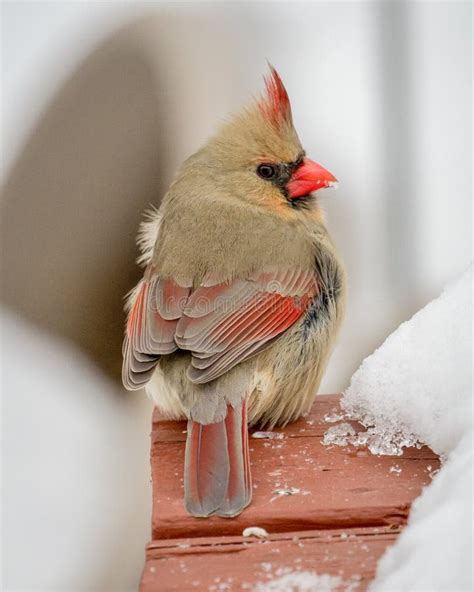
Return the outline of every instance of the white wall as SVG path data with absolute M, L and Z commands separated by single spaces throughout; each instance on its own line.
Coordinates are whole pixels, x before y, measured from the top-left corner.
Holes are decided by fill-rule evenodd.
M 362 359 L 382 342 L 389 332 L 441 290 L 443 284 L 466 268 L 471 256 L 472 9 L 470 3 L 328 2 L 301 3 L 179 4 L 92 2 L 44 3 L 13 2 L 2 5 L 3 145 L 4 190 L 1 204 L 4 271 L 3 304 L 34 326 L 74 345 L 98 366 L 104 382 L 91 387 L 108 401 L 100 406 L 73 387 L 64 406 L 46 370 L 40 364 L 32 377 L 41 387 L 41 408 L 46 431 L 37 434 L 17 429 L 34 410 L 22 396 L 8 399 L 4 441 L 4 508 L 5 589 L 77 589 L 82 586 L 100 590 L 108 571 L 85 574 L 70 546 L 57 545 L 58 530 L 42 527 L 44 562 L 37 562 L 38 546 L 18 533 L 49 501 L 50 497 L 25 496 L 25 485 L 37 482 L 44 473 L 53 482 L 59 462 L 51 452 L 40 456 L 33 443 L 45 433 L 61 448 L 66 434 L 46 428 L 71 421 L 98 445 L 106 471 L 102 476 L 104 489 L 118 482 L 117 448 L 103 446 L 102 429 L 114 440 L 116 416 L 125 410 L 134 419 L 124 421 L 126 438 L 140 443 L 126 453 L 127 462 L 139 468 L 114 494 L 120 498 L 110 505 L 118 525 L 114 536 L 88 505 L 79 505 L 73 488 L 57 498 L 51 512 L 63 517 L 71 507 L 81 507 L 80 525 L 71 520 L 66 527 L 79 551 L 87 547 L 86 538 L 74 537 L 75 529 L 90 533 L 92 546 L 118 536 L 130 543 L 112 549 L 118 566 L 133 554 L 120 581 L 133 590 L 141 559 L 135 550 L 147 538 L 147 466 L 142 464 L 146 454 L 149 406 L 139 396 L 124 393 L 115 379 L 120 356 L 121 296 L 135 279 L 133 238 L 142 208 L 160 199 L 180 162 L 203 142 L 219 120 L 260 90 L 267 57 L 279 70 L 291 96 L 296 124 L 308 154 L 328 167 L 340 180 L 340 189 L 323 197 L 328 224 L 347 266 L 349 281 L 347 320 L 321 389 L 324 393 L 342 390 Z M 82 450 L 74 439 L 68 448 L 73 464 L 93 488 L 98 487 L 94 449 Z M 138 507 L 133 523 L 121 524 L 124 508 Z M 20 455 L 16 442 L 21 432 L 24 443 L 31 441 L 31 454 Z M 26 388 L 23 379 L 3 391 Z M 13 478 L 21 460 L 23 479 Z M 57 549 L 56 565 L 51 565 L 51 549 Z M 26 570 L 18 560 L 20 556 L 34 568 Z

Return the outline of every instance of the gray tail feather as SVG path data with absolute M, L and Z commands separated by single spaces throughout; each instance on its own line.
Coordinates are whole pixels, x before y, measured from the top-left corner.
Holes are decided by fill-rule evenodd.
M 204 425 L 192 420 L 188 420 L 188 431 L 186 447 L 184 479 L 185 505 L 188 512 L 197 517 L 208 517 L 215 514 L 224 517 L 235 517 L 251 502 L 252 486 L 250 469 L 246 404 L 245 400 L 237 410 L 229 404 L 226 418 L 220 422 Z

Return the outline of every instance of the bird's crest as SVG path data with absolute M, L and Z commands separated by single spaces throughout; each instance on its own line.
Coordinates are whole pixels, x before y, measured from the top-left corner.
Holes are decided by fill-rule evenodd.
M 276 69 L 269 63 L 270 73 L 265 78 L 265 82 L 266 92 L 260 100 L 259 105 L 261 111 L 265 118 L 273 124 L 279 126 L 284 122 L 292 123 L 291 107 L 289 97 L 282 81 Z

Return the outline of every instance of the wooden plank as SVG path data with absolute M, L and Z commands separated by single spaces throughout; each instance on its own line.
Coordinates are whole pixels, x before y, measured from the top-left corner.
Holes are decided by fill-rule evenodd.
M 324 416 L 328 414 L 341 413 L 339 404 L 340 400 L 340 395 L 322 395 L 317 397 L 316 402 L 311 412 L 306 418 L 290 424 L 284 428 L 275 428 L 273 432 L 283 434 L 287 437 L 313 436 L 311 435 L 323 436 L 325 432 L 330 424 L 324 422 Z M 152 441 L 157 440 L 161 442 L 184 442 L 186 439 L 186 422 L 180 422 L 164 420 L 157 409 L 155 408 L 153 416 Z M 358 425 L 355 421 L 352 425 Z
M 325 422 L 324 415 L 339 410 L 339 396 L 318 396 L 310 415 L 284 429 L 274 431 L 283 434 L 281 439 L 252 439 L 250 447 L 254 489 L 253 503 L 236 519 L 213 518 L 197 519 L 186 514 L 183 504 L 183 475 L 185 423 L 161 421 L 157 413 L 154 417 L 151 455 L 153 490 L 152 536 L 154 540 L 189 537 L 240 535 L 247 526 L 261 526 L 271 533 L 326 529 L 400 525 L 406 522 L 410 505 L 430 479 L 430 473 L 439 467 L 438 458 L 427 448 L 405 450 L 403 457 L 377 457 L 362 449 L 323 446 L 321 440 L 328 428 L 338 424 Z M 284 490 L 293 491 L 293 495 L 283 495 Z M 364 429 L 353 422 L 356 429 Z
M 147 559 L 142 578 L 141 592 L 154 592 L 221 591 L 258 590 L 258 584 L 283 576 L 290 572 L 309 572 L 341 577 L 341 583 L 335 590 L 351 590 L 364 591 L 374 576 L 377 562 L 387 546 L 393 544 L 398 532 L 398 527 L 393 528 L 377 528 L 324 531 L 309 531 L 272 535 L 266 540 L 245 539 L 241 537 L 219 537 L 178 539 L 167 541 L 154 541 L 147 547 Z

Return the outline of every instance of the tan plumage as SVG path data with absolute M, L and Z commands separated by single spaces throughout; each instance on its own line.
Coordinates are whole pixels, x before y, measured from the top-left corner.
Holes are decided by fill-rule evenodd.
M 139 240 L 146 269 L 145 277 L 127 301 L 130 312 L 124 350 L 124 384 L 131 389 L 144 385 L 158 407 L 172 418 L 189 417 L 188 457 L 196 460 L 188 468 L 186 503 L 189 510 L 196 515 L 236 515 L 250 500 L 251 492 L 246 455 L 246 426 L 245 412 L 251 422 L 270 426 L 286 424 L 308 411 L 318 387 L 343 315 L 345 285 L 343 269 L 326 229 L 316 198 L 304 194 L 292 200 L 290 187 L 302 165 L 304 152 L 293 126 L 287 94 L 276 72 L 272 70 L 265 97 L 224 125 L 206 145 L 183 164 L 160 207 L 143 226 Z M 273 163 L 278 174 L 270 181 L 255 173 L 261 163 Z M 228 442 L 229 456 L 214 458 L 213 446 L 221 448 Z M 238 452 L 233 460 L 231 445 L 236 440 Z M 198 439 L 193 439 L 197 425 L 200 430 Z

